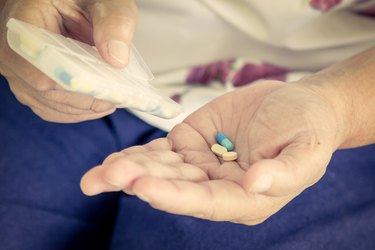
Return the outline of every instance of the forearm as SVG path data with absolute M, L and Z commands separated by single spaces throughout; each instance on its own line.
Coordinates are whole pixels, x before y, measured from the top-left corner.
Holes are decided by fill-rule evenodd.
M 313 75 L 306 78 L 306 82 L 317 88 L 327 99 L 336 111 L 338 123 L 338 132 L 340 139 L 338 143 L 339 148 L 345 148 L 356 147 L 365 145 L 375 143 L 375 47 L 360 54 L 342 62 L 331 66 Z

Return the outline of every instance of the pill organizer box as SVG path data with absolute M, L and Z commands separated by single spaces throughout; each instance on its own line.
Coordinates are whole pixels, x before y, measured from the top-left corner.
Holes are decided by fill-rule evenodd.
M 131 46 L 129 62 L 128 67 L 120 69 L 111 66 L 102 59 L 95 47 L 63 36 L 15 19 L 10 19 L 7 24 L 8 29 L 7 36 L 9 46 L 17 53 L 39 69 L 65 89 L 71 91 L 93 96 L 97 98 L 111 102 L 120 108 L 128 108 L 149 113 L 164 118 L 173 118 L 182 112 L 182 106 L 167 97 L 161 95 L 149 82 L 153 79 L 153 75 L 134 46 Z

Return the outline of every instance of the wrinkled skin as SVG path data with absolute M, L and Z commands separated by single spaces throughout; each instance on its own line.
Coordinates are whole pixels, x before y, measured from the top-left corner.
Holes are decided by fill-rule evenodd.
M 337 149 L 339 141 L 337 114 L 330 102 L 316 91 L 301 83 L 288 83 L 269 81 L 260 83 L 231 92 L 218 98 L 192 114 L 182 123 L 178 125 L 168 134 L 167 138 L 158 139 L 143 146 L 135 146 L 109 156 L 101 165 L 90 170 L 83 178 L 81 184 L 82 190 L 88 195 L 94 195 L 103 192 L 122 190 L 127 193 L 136 195 L 148 202 L 154 207 L 171 213 L 187 215 L 217 221 L 230 221 L 250 225 L 260 223 L 275 213 L 305 189 L 318 181 L 325 171 L 333 152 Z M 210 146 L 215 143 L 215 135 L 216 131 L 223 131 L 234 143 L 239 157 L 237 161 L 224 162 L 210 151 Z

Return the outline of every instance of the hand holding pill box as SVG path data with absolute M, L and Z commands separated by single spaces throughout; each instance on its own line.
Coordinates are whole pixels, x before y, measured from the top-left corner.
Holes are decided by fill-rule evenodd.
M 215 137 L 218 144 L 213 144 L 211 147 L 211 151 L 216 155 L 222 158 L 223 161 L 233 161 L 237 160 L 238 157 L 237 152 L 231 150 L 235 149 L 234 148 L 234 144 L 226 137 L 224 133 L 218 131 Z
M 131 48 L 128 67 L 122 69 L 116 68 L 110 65 L 102 59 L 96 48 L 89 45 L 63 36 L 15 19 L 10 19 L 7 24 L 8 30 L 7 37 L 9 45 L 14 51 L 35 66 L 65 89 L 71 91 L 93 96 L 100 99 L 113 103 L 119 108 L 128 108 L 149 113 L 164 118 L 173 118 L 182 112 L 182 107 L 171 99 L 163 96 L 149 83 L 154 77 L 133 45 Z

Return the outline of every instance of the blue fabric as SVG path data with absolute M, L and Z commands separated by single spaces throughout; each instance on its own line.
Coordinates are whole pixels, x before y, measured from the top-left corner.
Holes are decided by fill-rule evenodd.
M 103 119 L 75 124 L 61 124 L 45 122 L 32 113 L 30 109 L 16 101 L 9 89 L 5 79 L 1 77 L 0 90 L 0 242 L 0 249 L 34 250 L 85 249 L 107 249 L 111 237 L 113 225 L 117 213 L 119 193 L 104 194 L 96 197 L 87 197 L 82 194 L 79 187 L 80 178 L 89 168 L 102 162 L 105 157 L 111 153 L 132 145 L 136 142 L 143 143 L 166 134 L 142 122 L 124 111 L 115 114 Z
M 136 198 L 119 193 L 108 193 L 93 197 L 84 197 L 79 188 L 80 178 L 89 168 L 99 163 L 109 154 L 135 144 L 141 144 L 166 134 L 150 126 L 123 110 L 103 119 L 75 124 L 57 124 L 43 121 L 16 100 L 10 91 L 4 77 L 0 79 L 0 250 L 13 250 L 108 249 L 112 250 L 133 249 L 159 249 L 164 250 L 173 249 L 299 249 L 375 249 L 375 145 L 355 149 L 338 151 L 334 156 L 324 177 L 315 185 L 304 192 L 266 222 L 256 226 L 246 226 L 228 223 L 211 222 L 184 216 L 173 215 L 158 211 Z
M 177 216 L 150 209 L 148 205 L 134 198 L 128 199 L 121 199 L 120 204 L 119 214 L 112 243 L 113 249 L 120 249 L 116 246 L 126 246 L 130 249 L 260 249 L 288 250 L 319 249 L 361 249 L 366 250 L 375 249 L 375 180 L 375 145 L 359 149 L 340 151 L 334 157 L 326 174 L 321 181 L 296 198 L 279 212 L 262 224 L 251 227 L 227 223 L 221 223 L 205 221 L 188 217 Z

